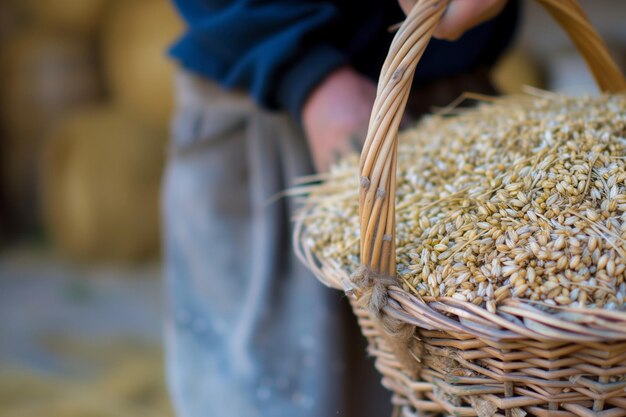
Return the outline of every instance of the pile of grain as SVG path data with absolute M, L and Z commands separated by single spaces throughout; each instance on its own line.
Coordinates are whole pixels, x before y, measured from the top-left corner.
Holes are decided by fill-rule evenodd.
M 519 97 L 502 99 L 450 117 L 438 115 L 427 118 L 418 126 L 402 135 L 399 147 L 397 199 L 397 272 L 407 291 L 423 296 L 447 296 L 475 303 L 493 312 L 498 302 L 511 297 L 538 301 L 553 305 L 624 309 L 626 293 L 626 96 L 570 98 L 546 93 L 538 97 Z M 323 262 L 351 272 L 358 268 L 358 160 L 350 157 L 334 168 L 327 181 L 313 189 L 305 214 L 305 245 Z

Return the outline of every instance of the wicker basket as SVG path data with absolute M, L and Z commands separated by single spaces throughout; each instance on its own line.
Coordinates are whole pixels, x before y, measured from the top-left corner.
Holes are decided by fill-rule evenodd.
M 419 0 L 397 33 L 382 71 L 367 139 L 361 157 L 360 219 L 361 223 L 361 272 L 352 275 L 338 267 L 330 260 L 317 259 L 306 246 L 306 233 L 301 221 L 297 222 L 294 242 L 299 256 L 325 284 L 343 290 L 348 294 L 379 371 L 383 374 L 383 385 L 395 393 L 393 399 L 397 415 L 408 416 L 443 414 L 463 416 L 601 416 L 609 417 L 626 416 L 626 312 L 595 309 L 556 308 L 548 312 L 529 303 L 511 299 L 498 306 L 495 314 L 471 303 L 452 298 L 418 298 L 401 288 L 395 278 L 395 176 L 398 128 L 409 92 L 414 70 L 448 2 L 443 0 Z M 601 89 L 613 93 L 626 90 L 625 80 L 575 0 L 539 0 L 568 33 L 586 60 Z

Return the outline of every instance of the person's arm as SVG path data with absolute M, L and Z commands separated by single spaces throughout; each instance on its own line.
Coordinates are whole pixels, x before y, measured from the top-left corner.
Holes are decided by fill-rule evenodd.
M 340 156 L 360 145 L 354 139 L 363 139 L 375 96 L 375 83 L 350 67 L 352 56 L 338 45 L 346 45 L 345 39 L 336 39 L 347 21 L 356 17 L 347 13 L 343 17 L 333 0 L 173 0 L 189 25 L 188 34 L 171 50 L 184 67 L 215 80 L 224 87 L 243 89 L 261 106 L 272 109 L 288 110 L 304 128 L 315 165 L 322 172 Z M 452 0 L 456 1 L 493 1 L 489 0 Z
M 306 101 L 302 113 L 303 126 L 306 133 L 314 164 L 318 172 L 323 172 L 345 155 L 361 150 L 376 94 L 376 86 L 374 82 L 358 73 L 348 66 L 344 66 L 334 71 L 318 84 Z
M 333 1 L 308 0 L 173 0 L 188 26 L 188 31 L 184 38 L 172 48 L 172 54 L 187 68 L 210 78 L 226 88 L 244 90 L 261 106 L 271 109 L 287 110 L 298 120 L 304 103 L 313 88 L 331 72 L 349 61 L 349 56 L 337 46 L 333 37 L 333 29 L 339 25 L 341 17 Z
M 342 39 L 336 39 L 343 18 L 333 0 L 173 0 L 189 27 L 186 37 L 173 48 L 172 52 L 181 62 L 183 66 L 209 77 L 224 87 L 243 89 L 262 107 L 289 111 L 304 128 L 317 171 L 323 171 L 340 156 L 360 146 L 360 141 L 354 138 L 364 136 L 375 94 L 375 84 L 349 66 L 350 56 L 340 46 Z
M 355 150 L 359 151 L 365 135 L 376 94 L 376 85 L 347 66 L 333 72 L 315 88 L 303 107 L 303 121 L 314 161 L 318 171 L 325 171 L 341 156 Z M 457 40 L 467 31 L 499 15 L 506 5 L 507 0 L 451 0 L 444 16 L 434 34 L 435 38 L 452 41 Z M 400 0 L 401 5 L 406 11 L 416 0 Z

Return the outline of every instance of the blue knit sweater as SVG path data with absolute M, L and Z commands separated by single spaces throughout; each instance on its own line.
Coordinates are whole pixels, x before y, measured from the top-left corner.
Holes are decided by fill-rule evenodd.
M 170 53 L 184 68 L 213 80 L 228 89 L 242 89 L 250 94 L 258 104 L 269 109 L 286 110 L 299 119 L 302 106 L 309 93 L 330 71 L 347 63 L 375 81 L 392 38 L 388 28 L 404 18 L 395 0 L 173 0 L 188 26 L 186 33 L 171 49 Z M 417 69 L 415 84 L 424 84 L 436 79 L 472 70 L 478 66 L 490 65 L 504 49 L 512 37 L 517 18 L 517 3 L 512 0 L 500 16 L 473 29 L 456 42 L 432 40 Z

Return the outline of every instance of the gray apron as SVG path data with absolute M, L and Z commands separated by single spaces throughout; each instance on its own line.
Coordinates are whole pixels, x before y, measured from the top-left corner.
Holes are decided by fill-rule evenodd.
M 245 95 L 222 90 L 210 82 L 188 73 L 180 73 L 177 80 L 178 102 L 172 130 L 173 135 L 163 193 L 163 206 L 168 307 L 166 322 L 166 355 L 168 380 L 175 409 L 179 417 L 314 417 L 337 416 L 382 417 L 390 414 L 389 395 L 381 386 L 372 362 L 366 358 L 364 341 L 342 293 L 322 287 L 295 257 L 291 247 L 291 218 L 295 207 L 290 200 L 271 198 L 289 187 L 296 177 L 312 173 L 309 153 L 301 130 L 288 115 L 261 110 Z

